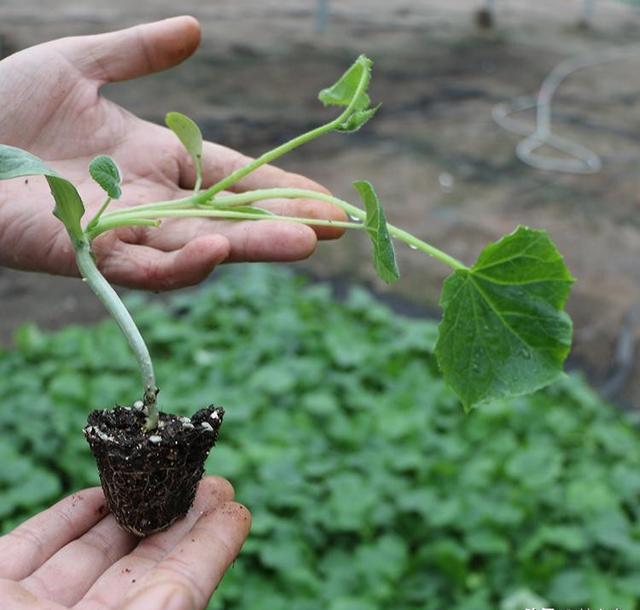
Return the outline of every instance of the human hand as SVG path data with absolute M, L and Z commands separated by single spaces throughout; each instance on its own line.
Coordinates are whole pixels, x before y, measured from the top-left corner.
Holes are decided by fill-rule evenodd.
M 123 172 L 123 196 L 110 209 L 187 196 L 196 179 L 190 159 L 175 135 L 165 128 L 140 119 L 99 95 L 99 88 L 106 83 L 130 79 L 172 67 L 190 56 L 199 45 L 200 31 L 197 21 L 190 17 L 178 17 L 106 34 L 59 39 L 27 49 L 0 61 L 0 143 L 21 147 L 36 155 L 78 187 L 90 218 L 103 201 L 105 195 L 88 176 L 88 163 L 100 153 L 113 156 Z M 330 227 L 314 228 L 284 221 L 228 221 L 190 218 L 165 220 L 160 228 L 133 227 L 110 232 L 95 240 L 93 247 L 100 269 L 110 281 L 121 285 L 156 290 L 169 289 L 194 284 L 205 278 L 216 264 L 226 261 L 287 261 L 305 258 L 313 252 L 317 239 L 338 238 L 342 231 Z M 51 215 L 52 201 L 45 180 L 33 178 L 0 182 L 0 264 L 22 269 L 65 275 L 78 275 L 73 250 L 62 224 Z M 237 191 L 261 188 L 285 187 L 325 190 L 312 180 L 266 165 L 235 185 Z M 203 153 L 204 188 L 249 162 L 246 156 L 217 144 L 206 143 Z M 290 200 L 260 203 L 264 207 L 280 214 L 344 220 L 344 213 L 330 204 L 316 201 Z
M 104 497 L 100 488 L 87 489 L 66 498 L 47 510 L 37 515 L 0 539 L 0 607 L 4 610 L 159 610 L 202 610 L 230 564 L 236 557 L 249 531 L 250 515 L 246 508 L 232 501 L 233 489 L 225 479 L 208 477 L 201 481 L 194 504 L 186 516 L 165 531 L 141 540 L 122 530 L 106 510 Z

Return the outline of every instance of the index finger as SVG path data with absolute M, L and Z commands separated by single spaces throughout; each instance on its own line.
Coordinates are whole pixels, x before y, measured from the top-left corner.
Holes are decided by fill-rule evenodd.
M 28 520 L 4 536 L 0 538 L 0 577 L 11 579 L 25 579 L 60 549 L 83 534 L 104 517 L 107 512 L 105 500 L 101 488 L 96 487 L 83 490 L 65 498 L 50 508 Z
M 147 610 L 151 608 L 172 608 L 172 610 L 187 610 L 204 607 L 229 566 L 237 556 L 248 534 L 251 521 L 249 512 L 243 505 L 233 502 L 225 502 L 202 516 L 174 549 L 133 588 L 125 600 L 121 610 Z

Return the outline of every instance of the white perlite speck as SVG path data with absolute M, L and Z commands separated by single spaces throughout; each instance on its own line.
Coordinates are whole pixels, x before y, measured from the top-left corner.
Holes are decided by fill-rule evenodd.
M 211 425 L 207 422 L 202 422 L 201 425 L 204 428 L 210 431 L 213 431 L 213 429 Z
M 156 444 L 160 443 L 162 439 L 160 436 L 156 435 L 153 435 L 149 437 L 149 441 L 154 444 Z
M 191 421 L 189 417 L 186 417 L 182 416 L 178 418 L 180 422 L 184 423 L 182 424 L 191 423 Z
M 215 421 L 219 420 L 219 416 L 217 411 L 214 411 L 209 417 Z
M 133 407 L 138 410 L 142 410 L 144 406 L 144 405 L 143 401 L 139 400 L 133 403 Z
M 183 422 L 182 425 L 183 428 L 189 429 L 193 429 L 194 427 L 194 425 L 190 422 Z
M 101 440 L 106 441 L 114 441 L 114 438 L 104 432 L 99 428 L 94 426 L 94 430 L 96 434 Z

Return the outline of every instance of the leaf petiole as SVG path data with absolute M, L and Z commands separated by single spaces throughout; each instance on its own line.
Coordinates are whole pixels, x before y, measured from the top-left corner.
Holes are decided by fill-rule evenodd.
M 97 225 L 100 218 L 112 200 L 111 197 L 107 197 L 105 201 L 97 212 L 87 225 L 86 230 L 87 232 L 93 228 Z
M 91 240 L 106 231 L 123 226 L 132 225 L 134 221 L 156 219 L 163 217 L 185 217 L 204 216 L 242 220 L 256 220 L 260 219 L 283 220 L 318 226 L 332 226 L 351 229 L 365 229 L 364 225 L 338 221 L 324 221 L 308 218 L 279 216 L 261 217 L 242 213 L 235 214 L 229 211 L 215 211 L 220 207 L 228 208 L 244 206 L 269 199 L 304 199 L 326 201 L 339 207 L 351 217 L 365 221 L 366 212 L 353 204 L 329 194 L 305 189 L 283 188 L 259 189 L 243 193 L 218 196 L 205 202 L 198 203 L 200 197 L 195 196 L 175 201 L 175 206 L 170 202 L 162 202 L 140 206 L 106 214 L 101 218 L 99 223 L 86 232 Z M 407 232 L 387 222 L 388 232 L 395 238 L 425 253 L 455 270 L 467 268 L 463 263 L 439 249 Z
M 205 217 L 236 220 L 263 220 L 295 222 L 315 226 L 324 226 L 351 229 L 365 229 L 364 225 L 360 223 L 302 217 L 284 216 L 273 214 L 258 215 L 249 212 L 215 209 L 163 209 L 152 212 L 143 212 L 138 218 L 127 215 L 120 216 L 116 214 L 105 218 L 97 225 L 87 232 L 87 237 L 92 240 L 103 233 L 117 228 L 137 224 L 152 224 L 156 226 L 160 224 L 160 218 L 172 218 Z M 144 217 L 149 214 L 149 218 Z
M 324 201 L 331 203 L 339 207 L 351 217 L 364 221 L 366 217 L 366 212 L 360 208 L 344 200 L 329 194 L 305 189 L 281 188 L 261 189 L 239 194 L 219 196 L 202 207 L 218 206 L 233 207 L 237 205 L 246 205 L 257 201 L 269 199 L 304 199 Z M 387 222 L 388 231 L 391 235 L 410 246 L 414 247 L 454 269 L 466 269 L 467 267 L 460 261 L 409 233 Z

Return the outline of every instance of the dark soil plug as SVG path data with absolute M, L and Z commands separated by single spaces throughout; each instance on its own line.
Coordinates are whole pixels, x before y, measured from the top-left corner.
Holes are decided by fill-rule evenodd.
M 121 527 L 138 536 L 145 536 L 164 529 L 185 515 L 193 502 L 199 482 L 203 474 L 205 460 L 216 441 L 224 413 L 223 408 L 211 406 L 200 410 L 191 418 L 161 413 L 157 429 L 149 433 L 142 431 L 146 419 L 141 402 L 132 407 L 117 407 L 111 410 L 93 411 L 89 416 L 84 432 L 97 462 L 101 481 L 108 505 Z

